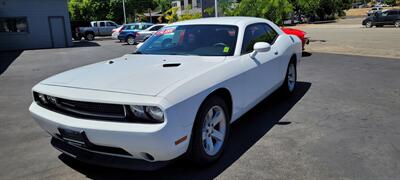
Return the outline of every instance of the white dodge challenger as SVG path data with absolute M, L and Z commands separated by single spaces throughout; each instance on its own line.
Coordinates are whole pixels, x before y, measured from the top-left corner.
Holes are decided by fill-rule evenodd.
M 172 160 L 185 155 L 195 162 L 204 165 L 215 161 L 221 156 L 228 137 L 230 124 L 236 120 L 274 91 L 278 90 L 287 95 L 293 94 L 296 84 L 296 68 L 301 57 L 302 49 L 301 41 L 295 36 L 285 34 L 278 26 L 268 20 L 249 17 L 223 17 L 219 18 L 207 18 L 180 22 L 168 25 L 161 29 L 144 43 L 135 53 L 125 55 L 119 58 L 93 64 L 67 71 L 48 78 L 33 87 L 33 96 L 34 100 L 29 109 L 33 117 L 43 129 L 52 136 L 51 144 L 65 154 L 84 162 L 108 166 L 148 170 L 158 169 Z

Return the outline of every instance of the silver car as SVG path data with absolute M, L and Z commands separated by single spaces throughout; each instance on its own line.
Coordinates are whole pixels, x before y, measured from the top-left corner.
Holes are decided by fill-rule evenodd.
M 135 42 L 139 42 L 137 43 L 143 42 L 149 38 L 149 37 L 155 33 L 160 29 L 166 25 L 167 24 L 156 24 L 142 31 L 137 32 L 135 39 Z

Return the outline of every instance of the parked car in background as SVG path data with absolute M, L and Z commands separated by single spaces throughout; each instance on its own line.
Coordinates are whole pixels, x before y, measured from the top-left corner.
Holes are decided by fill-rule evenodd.
M 385 25 L 395 25 L 395 27 L 400 28 L 400 10 L 398 9 L 394 9 L 390 10 L 386 10 L 382 12 L 377 12 L 373 15 L 370 16 L 363 20 L 362 25 L 363 25 L 368 28 L 370 28 L 374 26 L 378 27 L 382 27 Z
M 67 71 L 46 79 L 33 87 L 33 101 L 29 109 L 32 116 L 44 130 L 52 136 L 51 144 L 66 155 L 84 162 L 122 168 L 154 170 L 166 165 L 171 161 L 185 155 L 195 163 L 205 166 L 218 160 L 222 155 L 229 139 L 230 125 L 272 93 L 278 91 L 285 97 L 289 97 L 295 93 L 297 84 L 297 69 L 302 56 L 301 41 L 297 36 L 285 34 L 277 25 L 265 19 L 250 17 L 221 17 L 183 21 L 168 25 L 146 40 L 136 53 Z
M 121 41 L 126 42 L 130 45 L 134 45 L 136 43 L 135 41 L 136 33 L 139 31 L 145 30 L 146 29 L 153 25 L 152 23 L 132 23 L 124 25 L 123 26 L 120 32 L 119 31 L 118 39 Z
M 160 29 L 166 25 L 167 24 L 156 24 L 152 26 L 151 26 L 148 28 L 142 31 L 137 32 L 136 35 L 135 39 L 135 43 L 138 43 L 146 41 L 149 37 L 155 33 Z
M 118 36 L 119 34 L 122 30 L 123 26 L 121 26 L 112 30 L 112 36 L 111 34 L 112 38 L 113 39 L 118 40 Z
M 376 13 L 377 12 L 381 12 L 383 10 L 382 7 L 372 7 L 370 11 L 367 12 L 367 15 L 370 16 Z
M 71 28 L 72 38 L 77 41 L 82 39 L 82 36 L 80 32 L 79 33 L 79 28 L 82 27 L 90 27 L 91 25 L 89 21 L 71 21 L 70 24 L 71 24 Z
M 301 30 L 292 28 L 281 28 L 283 32 L 285 32 L 287 34 L 295 35 L 300 38 L 300 39 L 302 42 L 302 46 L 303 50 L 305 49 L 305 45 L 308 44 L 309 44 L 309 38 L 307 37 L 306 36 L 307 33 Z
M 83 37 L 87 40 L 89 41 L 94 40 L 95 36 L 109 36 L 112 34 L 112 30 L 117 27 L 121 26 L 112 21 L 91 21 L 89 27 L 77 27 L 76 30 L 76 35 L 74 39 L 76 40 L 80 40 Z

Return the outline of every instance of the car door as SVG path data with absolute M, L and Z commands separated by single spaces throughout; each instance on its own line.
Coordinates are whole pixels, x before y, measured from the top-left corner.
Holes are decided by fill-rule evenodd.
M 393 25 L 395 21 L 397 18 L 397 11 L 391 10 L 393 11 L 387 11 L 388 13 L 388 15 L 387 15 L 385 23 L 389 25 Z
M 118 26 L 114 23 L 110 21 L 109 21 L 107 22 L 106 23 L 106 28 L 105 33 L 107 33 L 103 35 L 111 35 L 112 34 L 112 30 Z
M 277 48 L 275 47 L 274 42 L 278 35 L 268 24 L 264 23 L 256 23 L 258 24 L 253 24 L 246 27 L 245 32 L 243 39 L 241 54 L 241 60 L 249 70 L 243 74 L 245 80 L 244 85 L 244 96 L 245 101 L 244 103 L 246 107 L 251 107 L 253 106 L 273 91 L 281 81 L 281 74 L 280 70 L 281 68 L 281 63 L 279 60 L 280 55 Z M 256 42 L 266 42 L 271 44 L 271 50 L 267 52 L 262 52 L 258 53 L 254 58 L 250 57 L 253 51 L 253 47 Z
M 385 19 L 387 14 L 385 14 L 381 12 L 376 12 L 374 18 L 375 24 L 378 25 L 383 25 L 385 23 Z
M 99 22 L 98 23 L 99 35 L 103 36 L 106 35 L 107 30 L 106 26 L 106 22 L 105 21 L 101 21 Z

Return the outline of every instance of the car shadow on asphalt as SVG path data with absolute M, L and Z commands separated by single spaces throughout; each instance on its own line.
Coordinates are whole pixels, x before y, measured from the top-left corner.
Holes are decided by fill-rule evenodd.
M 71 47 L 93 47 L 100 46 L 97 42 L 82 40 L 80 41 L 73 41 L 73 46 Z
M 295 93 L 290 97 L 284 97 L 276 92 L 264 100 L 234 123 L 231 126 L 230 138 L 222 157 L 215 163 L 206 167 L 199 167 L 184 159 L 177 160 L 166 167 L 153 172 L 148 172 L 118 169 L 89 165 L 78 161 L 62 153 L 59 157 L 60 160 L 73 169 L 83 174 L 92 179 L 203 179 L 213 179 L 223 172 L 228 168 L 256 143 L 260 139 L 266 135 L 276 124 L 278 129 L 282 125 L 291 125 L 290 121 L 281 121 L 282 118 L 301 100 L 311 87 L 311 83 L 305 82 L 298 82 Z
M 308 57 L 312 56 L 312 53 L 311 52 L 303 51 L 302 53 L 302 57 Z
M 18 50 L 14 51 L 4 51 L 0 52 L 0 75 L 2 75 L 15 60 L 22 54 L 23 50 Z

